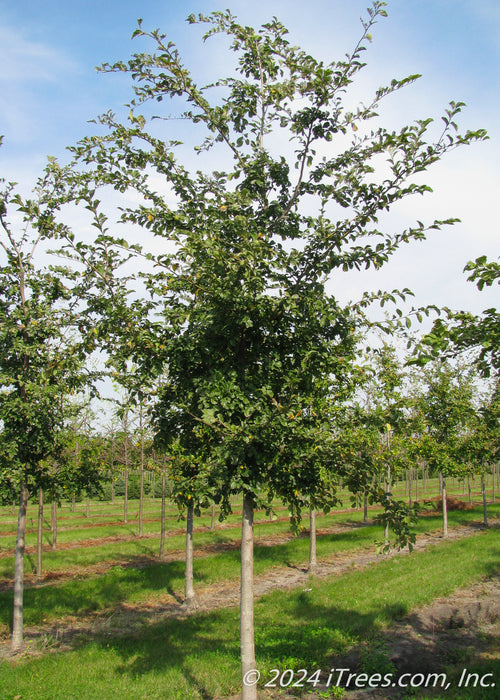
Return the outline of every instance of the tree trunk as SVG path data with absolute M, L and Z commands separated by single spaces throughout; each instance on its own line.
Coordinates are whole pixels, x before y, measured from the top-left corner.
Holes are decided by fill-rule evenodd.
M 124 465 L 125 469 L 124 474 L 124 523 L 128 523 L 128 404 L 123 417 L 124 441 L 123 447 Z
M 310 519 L 309 542 L 309 553 L 308 572 L 310 575 L 315 573 L 317 566 L 317 558 L 316 535 L 316 513 L 314 508 L 310 508 Z
M 114 478 L 112 475 L 111 480 L 111 504 L 114 505 L 115 496 L 114 493 Z
M 469 475 L 468 478 L 468 490 L 469 504 L 472 505 L 472 493 L 471 480 Z
M 160 543 L 160 549 L 159 556 L 163 559 L 165 555 L 165 513 L 166 491 L 166 479 L 164 471 L 162 474 L 161 491 L 161 520 Z
M 409 507 L 413 506 L 412 505 L 412 470 L 410 467 L 408 470 L 408 489 L 409 503 Z
M 212 531 L 215 530 L 216 518 L 215 520 L 216 511 L 215 504 L 216 503 L 212 502 L 211 509 L 211 524 L 210 528 Z
M 126 466 L 124 474 L 124 523 L 128 523 L 128 470 Z
M 90 497 L 87 493 L 86 504 L 86 517 L 89 518 L 90 518 Z
M 389 466 L 387 467 L 386 484 L 386 495 L 391 499 L 392 480 L 391 482 L 391 467 Z M 389 524 L 386 524 L 384 533 L 385 547 L 389 546 L 390 542 L 389 537 Z
M 153 472 L 151 476 L 151 484 L 152 486 L 151 491 L 152 500 L 154 503 L 155 499 L 155 473 Z
M 193 528 L 194 512 L 193 505 L 189 504 L 187 511 L 186 536 L 186 556 L 185 579 L 185 606 L 189 609 L 196 608 L 196 599 L 193 584 Z
M 74 493 L 72 496 L 72 511 L 73 513 L 76 512 L 76 498 Z
M 492 468 L 492 503 L 495 504 L 496 497 L 495 494 L 495 483 L 496 469 L 496 465 L 494 464 Z
M 486 490 L 485 485 L 485 481 L 484 474 L 482 474 L 481 477 L 481 486 L 483 505 L 483 522 L 485 527 L 488 527 L 487 510 Z
M 240 599 L 240 640 L 242 683 L 241 700 L 257 700 L 257 686 L 249 683 L 252 679 L 252 672 L 256 669 L 254 636 L 253 565 L 253 515 L 254 507 L 252 495 L 245 494 L 243 502 L 241 547 L 241 576 Z
M 143 407 L 141 404 L 140 417 L 139 415 L 140 425 L 140 487 L 139 510 L 139 537 L 142 537 L 143 533 L 143 512 L 144 490 L 144 441 L 143 418 Z
M 36 574 L 37 578 L 40 578 L 42 574 L 42 558 L 43 536 L 43 491 L 40 486 L 39 491 L 38 517 L 37 536 L 37 561 Z
M 55 497 L 53 497 L 51 508 L 51 520 L 52 542 L 52 550 L 56 550 L 57 544 L 57 502 Z
M 140 487 L 139 510 L 139 537 L 142 537 L 143 533 L 143 503 L 144 497 L 143 499 L 144 491 L 144 471 L 141 463 L 140 474 Z
M 368 493 L 366 489 L 365 489 L 364 493 L 364 497 L 363 518 L 363 522 L 367 524 L 368 518 Z
M 21 648 L 23 640 L 23 599 L 24 565 L 25 538 L 26 528 L 26 514 L 28 498 L 28 491 L 23 481 L 20 487 L 20 500 L 15 555 L 14 590 L 14 599 L 13 622 L 11 645 L 11 649 L 14 653 Z
M 448 533 L 448 523 L 447 504 L 446 481 L 445 477 L 440 473 L 440 478 L 442 490 L 442 501 L 443 523 L 443 537 L 447 537 Z

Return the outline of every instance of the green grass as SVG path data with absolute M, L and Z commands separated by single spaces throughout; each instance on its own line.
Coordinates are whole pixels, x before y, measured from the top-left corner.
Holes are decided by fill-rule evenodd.
M 99 562 L 120 554 L 130 566 L 113 566 L 101 575 L 78 577 L 68 581 L 40 587 L 28 587 L 24 593 L 25 624 L 32 625 L 66 616 L 83 616 L 93 612 L 109 609 L 123 602 L 137 603 L 169 593 L 177 598 L 183 596 L 184 580 L 184 561 L 157 562 L 144 566 L 134 566 L 146 556 L 154 556 L 157 550 L 153 547 L 154 539 L 137 541 L 46 554 L 46 567 L 52 564 L 54 569 Z M 256 540 L 254 569 L 256 576 L 275 566 L 303 567 L 307 564 L 309 543 L 308 537 L 299 537 L 271 547 L 259 545 L 258 536 Z M 335 553 L 359 551 L 364 548 L 373 549 L 382 532 L 378 525 L 351 528 L 317 537 L 317 557 L 328 557 Z M 226 581 L 237 581 L 240 572 L 239 550 L 235 549 L 196 559 L 194 567 L 195 588 Z M 229 529 L 224 531 L 200 533 L 196 538 L 197 543 L 230 542 L 240 533 Z M 0 596 L 0 625 L 5 629 L 10 623 L 13 591 L 1 591 Z M 472 511 L 455 511 L 450 513 L 450 527 L 477 521 L 480 510 Z M 417 529 L 420 533 L 438 531 L 441 527 L 441 516 L 435 515 L 420 519 Z M 266 523 L 267 533 L 284 531 L 286 523 Z M 337 514 L 321 520 L 321 524 L 336 524 L 342 516 Z M 171 538 L 170 546 L 175 542 L 180 548 L 185 540 L 182 536 Z M 1 568 L 7 566 L 9 560 L 0 560 Z M 353 514 L 353 523 L 360 514 Z M 500 512 L 500 504 L 494 511 Z
M 336 656 L 345 652 L 351 644 L 378 638 L 391 622 L 416 607 L 498 572 L 500 565 L 500 530 L 490 530 L 462 540 L 440 544 L 425 551 L 391 560 L 384 560 L 364 569 L 326 580 L 313 580 L 309 590 L 278 591 L 260 598 L 255 605 L 257 661 L 264 681 L 270 678 L 270 668 L 291 668 L 328 669 L 335 665 Z M 237 608 L 230 608 L 207 614 L 198 614 L 183 620 L 170 620 L 145 627 L 137 634 L 120 637 L 102 636 L 72 651 L 0 663 L 1 700 L 11 700 L 17 696 L 34 700 L 53 700 L 134 699 L 207 699 L 237 693 L 239 685 L 239 625 Z M 446 693 L 446 698 L 470 697 Z
M 101 545 L 95 544 L 68 550 L 44 551 L 43 564 L 45 571 L 59 571 L 80 566 L 89 566 L 106 560 L 127 559 L 131 561 L 138 557 L 155 557 L 159 550 L 159 536 L 150 538 L 136 538 L 126 541 L 108 542 Z M 233 527 L 220 528 L 213 531 L 195 531 L 195 548 L 213 544 L 226 544 L 237 541 L 241 535 L 239 523 Z M 271 521 L 267 519 L 257 519 L 255 525 L 255 536 L 258 543 L 259 538 L 282 533 L 289 533 L 289 520 Z M 349 522 L 361 522 L 362 514 L 357 512 L 348 515 L 335 513 L 318 519 L 318 527 L 328 527 Z M 176 534 L 172 535 L 167 533 L 166 551 L 178 551 L 184 548 L 185 534 Z M 13 556 L 0 558 L 0 578 L 11 578 L 13 569 Z M 26 555 L 25 571 L 31 573 L 35 566 L 35 554 Z M 175 523 L 175 531 L 182 529 L 183 523 Z M 199 519 L 195 519 L 196 527 L 200 527 Z
M 141 568 L 129 567 L 113 567 L 103 575 L 83 578 L 39 588 L 26 588 L 24 596 L 25 609 L 24 616 L 25 624 L 38 624 L 44 620 L 48 621 L 67 615 L 83 615 L 96 610 L 102 610 L 126 601 L 135 603 L 153 596 L 159 596 L 167 592 L 175 596 L 182 596 L 184 583 L 184 561 L 175 561 L 155 564 Z M 303 566 L 307 561 L 309 544 L 307 538 L 300 538 L 269 547 L 256 545 L 254 569 L 257 575 L 274 566 Z M 218 582 L 238 580 L 240 568 L 239 550 L 235 549 L 195 560 L 194 570 L 195 586 L 211 585 Z M 337 551 L 351 551 L 373 545 L 376 536 L 380 529 L 372 526 L 329 535 L 318 538 L 318 557 L 325 556 Z M 12 591 L 0 592 L 0 624 L 7 625 L 10 619 L 12 604 Z
M 126 541 L 106 542 L 70 549 L 54 551 L 45 551 L 43 557 L 44 572 L 54 572 L 95 565 L 105 561 L 127 561 L 133 564 L 140 559 L 157 557 L 159 549 L 159 536 L 149 538 L 135 538 Z M 194 538 L 195 548 L 211 545 L 236 543 L 240 536 L 240 527 L 238 525 L 211 531 L 197 531 Z M 288 521 L 275 521 L 271 522 L 267 519 L 256 520 L 255 531 L 256 542 L 268 536 L 289 532 Z M 350 513 L 333 513 L 325 517 L 318 518 L 318 528 L 330 527 L 347 523 L 355 524 L 362 522 L 362 513 L 354 511 Z M 454 511 L 449 514 L 450 526 L 470 523 L 481 519 L 481 508 L 468 511 Z M 442 517 L 438 514 L 421 518 L 415 530 L 419 533 L 440 529 Z M 185 540 L 184 534 L 168 535 L 166 543 L 167 555 L 169 551 L 183 551 Z M 13 556 L 0 557 L 0 578 L 11 579 L 13 574 Z M 36 561 L 35 556 L 32 552 L 25 557 L 25 572 L 30 573 L 34 572 Z M 500 515 L 500 503 L 489 507 L 490 517 Z M 176 523 L 175 530 L 178 532 L 183 523 Z M 375 534 L 372 540 L 380 539 L 380 534 Z

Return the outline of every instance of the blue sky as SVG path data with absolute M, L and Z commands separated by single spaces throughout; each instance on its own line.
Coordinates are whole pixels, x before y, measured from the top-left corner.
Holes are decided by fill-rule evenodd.
M 108 109 L 118 110 L 131 96 L 126 81 L 117 76 L 97 74 L 94 67 L 102 62 L 128 58 L 131 52 L 148 49 L 148 45 L 129 38 L 141 16 L 147 29 L 159 27 L 179 46 L 188 65 L 207 82 L 224 73 L 225 51 L 215 43 L 208 47 L 201 45 L 199 30 L 185 23 L 187 14 L 229 8 L 243 23 L 257 25 L 275 15 L 289 28 L 291 40 L 325 61 L 340 58 L 353 46 L 360 33 L 359 19 L 369 0 L 265 0 L 194 0 L 190 2 L 118 0 L 44 0 L 0 1 L 0 132 L 5 138 L 0 153 L 0 176 L 27 187 L 41 170 L 48 154 L 65 160 L 65 147 L 91 131 L 87 120 Z M 491 140 L 452 154 L 429 178 L 436 194 L 411 205 L 406 214 L 420 218 L 459 216 L 464 223 L 402 253 L 383 271 L 367 275 L 363 284 L 371 288 L 409 286 L 415 290 L 418 304 L 435 303 L 478 311 L 497 302 L 498 289 L 479 295 L 461 272 L 466 261 L 484 253 L 497 257 L 500 251 L 497 206 L 500 189 L 499 147 L 500 129 L 500 0 L 393 0 L 388 3 L 389 18 L 380 22 L 373 33 L 373 43 L 366 55 L 368 66 L 358 89 L 360 98 L 366 89 L 388 83 L 391 78 L 417 72 L 424 74 L 419 83 L 389 101 L 387 118 L 397 123 L 440 114 L 451 98 L 468 103 L 461 122 L 467 128 L 487 128 Z M 353 298 L 360 279 L 347 275 L 341 283 L 345 298 Z

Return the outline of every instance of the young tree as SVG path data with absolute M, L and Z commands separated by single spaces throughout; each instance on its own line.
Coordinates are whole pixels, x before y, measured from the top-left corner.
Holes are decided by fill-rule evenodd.
M 500 454 L 500 389 L 498 379 L 494 384 L 490 395 L 483 398 L 480 405 L 473 415 L 469 431 L 463 437 L 458 446 L 459 456 L 471 465 L 471 471 L 480 476 L 483 506 L 483 515 L 484 525 L 488 526 L 485 479 L 486 475 L 497 461 Z
M 413 544 L 415 537 L 409 532 L 409 525 L 413 525 L 416 518 L 416 508 L 395 500 L 392 493 L 393 479 L 400 474 L 408 462 L 407 399 L 404 392 L 405 374 L 395 349 L 386 342 L 379 347 L 367 353 L 367 362 L 358 371 L 356 400 L 346 407 L 338 440 L 345 472 L 344 482 L 357 498 L 361 492 L 365 499 L 365 518 L 367 503 L 375 501 L 383 504 L 385 512 L 381 519 L 385 527 L 383 548 L 386 552 L 390 548 L 389 531 L 392 526 L 396 533 L 396 544 Z M 384 489 L 378 485 L 383 481 Z
M 454 367 L 445 362 L 437 362 L 425 369 L 423 379 L 423 392 L 420 398 L 420 410 L 425 422 L 425 430 L 421 439 L 422 450 L 430 469 L 439 475 L 442 488 L 443 536 L 447 537 L 448 531 L 446 478 L 460 472 L 460 464 L 458 460 L 458 444 L 473 413 L 473 400 L 474 391 L 471 374 L 461 367 Z
M 20 650 L 23 638 L 23 581 L 26 511 L 29 496 L 39 492 L 46 482 L 42 461 L 57 457 L 62 446 L 58 436 L 65 423 L 65 395 L 74 392 L 83 381 L 82 362 L 86 353 L 72 332 L 77 314 L 71 288 L 74 283 L 74 275 L 62 267 L 49 267 L 38 264 L 36 257 L 45 240 L 58 237 L 58 229 L 53 225 L 54 207 L 54 188 L 45 180 L 40 181 L 33 199 L 24 200 L 14 193 L 14 184 L 6 185 L 0 195 L 0 359 L 0 476 L 18 494 L 19 510 L 15 562 L 12 651 Z
M 393 81 L 353 111 L 346 111 L 342 97 L 363 66 L 361 57 L 374 22 L 385 14 L 384 3 L 377 0 L 369 9 L 360 41 L 346 59 L 325 64 L 289 43 L 286 30 L 276 18 L 257 30 L 239 25 L 229 11 L 189 17 L 190 24 L 206 26 L 205 38 L 220 34 L 229 38 L 237 59 L 235 73 L 200 88 L 173 45 L 158 31 L 147 33 L 139 26 L 134 35 L 151 39 L 157 52 L 135 54 L 129 61 L 104 66 L 102 70 L 132 75 L 134 93 L 128 123 L 121 123 L 110 112 L 98 120 L 108 133 L 83 140 L 74 150 L 76 159 L 86 166 L 71 177 L 71 195 L 88 205 L 100 232 L 88 256 L 109 248 L 111 222 L 96 194 L 100 186 L 111 186 L 121 192 L 134 191 L 138 206 L 125 199 L 119 222 L 129 227 L 141 226 L 167 242 L 158 254 L 153 247 L 141 253 L 154 267 L 144 266 L 142 279 L 150 296 L 142 307 L 130 305 L 120 319 L 116 312 L 105 322 L 111 342 L 120 343 L 145 377 L 167 371 L 156 410 L 156 433 L 169 452 L 178 451 L 182 479 L 190 479 L 192 500 L 207 493 L 221 504 L 222 516 L 231 510 L 230 494 L 243 494 L 241 562 L 241 646 L 243 679 L 255 667 L 252 582 L 253 552 L 253 512 L 257 503 L 269 504 L 275 495 L 286 502 L 296 520 L 318 492 L 323 464 L 315 455 L 321 436 L 331 433 L 329 410 L 332 386 L 343 380 L 362 311 L 371 298 L 365 297 L 357 304 L 341 306 L 325 287 L 330 276 L 348 270 L 382 266 L 402 243 L 425 238 L 428 228 L 439 228 L 444 222 L 421 223 L 394 234 L 378 224 L 379 215 L 404 197 L 425 193 L 429 188 L 412 180 L 453 148 L 485 137 L 483 130 L 460 135 L 454 122 L 463 105 L 453 102 L 444 115 L 445 128 L 432 137 L 432 119 L 421 119 L 397 131 L 368 126 L 385 97 L 412 83 L 418 76 Z M 192 174 L 176 155 L 177 142 L 150 123 L 146 103 L 169 100 L 192 125 L 202 168 Z M 256 698 L 256 688 L 243 684 L 242 698 Z M 115 244 L 128 255 L 131 245 L 122 239 Z M 278 146 L 275 138 L 290 140 L 291 148 Z M 82 252 L 69 237 L 72 254 Z M 375 166 L 383 159 L 388 167 L 383 172 Z M 133 315 L 132 329 L 122 320 Z

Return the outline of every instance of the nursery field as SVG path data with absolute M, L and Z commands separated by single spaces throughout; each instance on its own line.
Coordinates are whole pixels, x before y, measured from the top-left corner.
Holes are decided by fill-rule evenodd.
M 369 697 L 497 698 L 489 684 L 495 676 L 500 684 L 499 587 L 500 505 L 488 503 L 489 529 L 482 528 L 482 510 L 477 489 L 472 491 L 472 507 L 459 483 L 450 485 L 449 538 L 443 541 L 441 514 L 430 507 L 417 525 L 417 545 L 412 555 L 377 556 L 377 545 L 383 538 L 383 528 L 372 521 L 377 511 L 370 509 L 365 524 L 362 509 L 350 508 L 347 497 L 343 509 L 318 517 L 318 571 L 313 578 L 306 574 L 309 544 L 306 530 L 298 536 L 291 535 L 287 511 L 277 506 L 273 518 L 263 512 L 255 514 L 256 649 L 261 697 L 357 697 L 355 688 L 345 692 L 332 669 L 346 668 L 374 679 Z M 9 658 L 15 520 L 10 507 L 0 511 L 0 632 L 1 636 L 0 693 L 1 700 L 89 698 L 225 698 L 237 695 L 240 681 L 238 595 L 241 504 L 234 502 L 234 513 L 226 522 L 213 524 L 210 509 L 196 519 L 194 578 L 199 607 L 191 615 L 183 607 L 183 524 L 173 506 L 167 507 L 167 534 L 165 558 L 159 559 L 159 500 L 145 502 L 143 536 L 137 537 L 137 501 L 129 503 L 129 522 L 124 523 L 121 503 L 91 502 L 89 518 L 85 504 L 63 504 L 58 511 L 57 549 L 52 550 L 50 522 L 46 522 L 42 577 L 35 579 L 36 503 L 29 506 L 24 602 L 25 646 L 21 655 Z M 447 673 L 448 690 L 417 688 L 420 673 Z M 409 670 L 415 675 L 414 688 L 379 688 L 388 673 L 396 678 Z M 472 675 L 467 687 L 457 687 L 464 668 L 489 686 L 482 688 Z M 427 499 L 437 496 L 438 482 L 427 483 Z M 394 491 L 403 498 L 404 484 Z
M 351 38 L 348 15 L 358 2 L 324 3 L 321 9 L 279 2 L 304 45 L 297 45 L 285 24 L 275 16 L 252 29 L 246 18 L 262 21 L 258 3 L 242 3 L 244 24 L 230 10 L 214 11 L 202 0 L 183 22 L 184 3 L 148 3 L 131 36 L 139 52 L 118 58 L 129 45 L 117 38 L 136 10 L 125 0 L 118 15 L 109 8 L 43 17 L 45 2 L 10 25 L 5 56 L 16 98 L 0 142 L 10 174 L 0 181 L 0 700 L 267 700 L 374 699 L 494 700 L 500 698 L 500 321 L 494 293 L 500 280 L 500 265 L 487 217 L 493 201 L 475 155 L 456 161 L 455 150 L 483 143 L 495 134 L 483 99 L 462 122 L 464 107 L 482 80 L 489 99 L 491 56 L 481 50 L 480 73 L 469 72 L 455 49 L 493 23 L 477 2 L 450 28 L 441 11 L 412 17 L 396 9 L 394 30 L 380 30 L 385 59 L 369 48 L 392 6 L 420 4 L 371 0 Z M 418 54 L 444 71 L 434 84 L 414 66 L 406 73 L 407 58 Z M 98 64 L 97 73 L 115 74 L 116 88 L 84 83 L 85 66 Z M 32 110 L 33 95 L 52 95 L 50 109 Z M 397 105 L 398 92 L 421 90 Z M 40 127 L 42 113 L 51 115 L 51 128 Z M 59 99 L 74 89 L 68 110 Z M 429 60 L 430 46 L 439 46 L 439 58 Z M 431 248 L 413 253 L 428 237 Z M 165 34 L 153 16 L 168 21 Z

